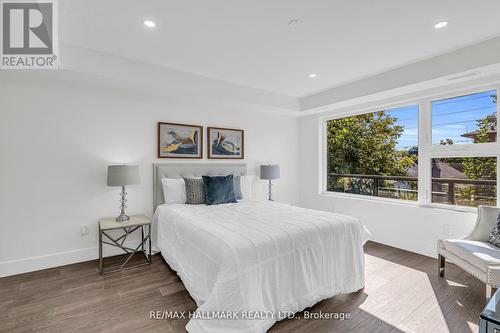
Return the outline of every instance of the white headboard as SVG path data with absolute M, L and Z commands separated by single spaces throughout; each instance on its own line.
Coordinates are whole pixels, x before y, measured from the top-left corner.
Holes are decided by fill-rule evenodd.
M 154 177 L 153 182 L 153 203 L 154 205 L 153 210 L 155 210 L 157 206 L 164 203 L 163 188 L 162 190 L 161 178 L 172 178 L 195 177 L 200 177 L 204 175 L 212 175 L 212 176 L 233 174 L 235 176 L 247 174 L 247 165 L 240 163 L 237 164 L 233 163 L 228 163 L 224 164 L 220 163 L 155 163 L 153 166 L 153 173 Z

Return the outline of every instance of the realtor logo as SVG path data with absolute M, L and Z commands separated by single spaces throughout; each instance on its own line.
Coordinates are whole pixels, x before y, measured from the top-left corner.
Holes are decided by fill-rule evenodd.
M 10 0 L 1 0 L 2 35 L 0 68 L 5 69 L 58 69 L 58 45 L 56 0 L 34 0 L 30 1 Z

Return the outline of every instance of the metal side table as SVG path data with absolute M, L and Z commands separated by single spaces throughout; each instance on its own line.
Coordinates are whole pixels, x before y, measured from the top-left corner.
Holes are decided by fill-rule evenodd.
M 131 216 L 129 221 L 123 222 L 118 222 L 113 218 L 105 218 L 99 220 L 99 268 L 100 274 L 106 274 L 132 268 L 140 267 L 151 264 L 151 222 L 145 215 L 138 215 L 134 216 Z M 128 256 L 118 269 L 114 269 L 106 271 L 103 266 L 103 244 L 119 248 Z M 124 245 L 128 237 L 137 230 L 140 230 L 141 234 L 141 242 L 135 249 Z M 145 262 L 131 266 L 126 266 L 135 253 L 142 253 L 145 259 Z M 120 236 L 114 237 L 110 235 L 110 231 L 114 231 L 119 230 L 124 232 Z
M 481 313 L 480 318 L 479 333 L 494 333 L 498 331 L 500 332 L 500 295 L 498 289 L 493 295 Z

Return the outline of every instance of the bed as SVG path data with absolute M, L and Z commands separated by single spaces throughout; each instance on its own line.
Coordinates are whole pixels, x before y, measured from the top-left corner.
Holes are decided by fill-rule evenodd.
M 246 174 L 246 164 L 156 164 L 155 169 L 155 206 L 154 225 L 156 229 L 157 245 L 165 261 L 177 272 L 187 290 L 198 305 L 196 312 L 185 328 L 190 332 L 265 332 L 277 321 L 327 298 L 340 294 L 355 292 L 364 287 L 364 263 L 363 246 L 369 234 L 360 221 L 352 217 L 272 202 L 254 201 L 244 199 L 236 203 L 212 206 L 179 204 L 169 205 L 162 204 L 161 177 L 198 176 L 202 174 L 223 175 L 229 174 L 240 175 Z

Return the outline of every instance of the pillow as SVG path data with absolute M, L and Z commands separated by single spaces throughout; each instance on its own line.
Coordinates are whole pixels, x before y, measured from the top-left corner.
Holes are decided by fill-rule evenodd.
M 204 185 L 206 201 L 206 205 L 214 205 L 228 203 L 233 203 L 237 202 L 235 197 L 234 188 L 233 175 L 229 175 L 227 176 L 204 176 L 202 177 Z
M 202 178 L 184 178 L 186 195 L 186 204 L 206 204 L 205 195 L 204 184 Z
M 241 176 L 235 176 L 234 178 L 233 176 L 234 188 L 235 198 L 238 200 L 244 199 L 243 198 L 241 187 Z
M 240 177 L 240 181 L 242 198 L 245 199 L 252 199 L 252 182 L 253 176 L 251 175 L 244 175 Z
M 497 217 L 497 221 L 494 227 L 489 236 L 489 243 L 497 247 L 500 247 L 500 212 Z
M 163 178 L 161 179 L 163 190 L 165 204 L 186 204 L 186 192 L 185 183 L 182 178 L 177 179 L 169 178 Z

